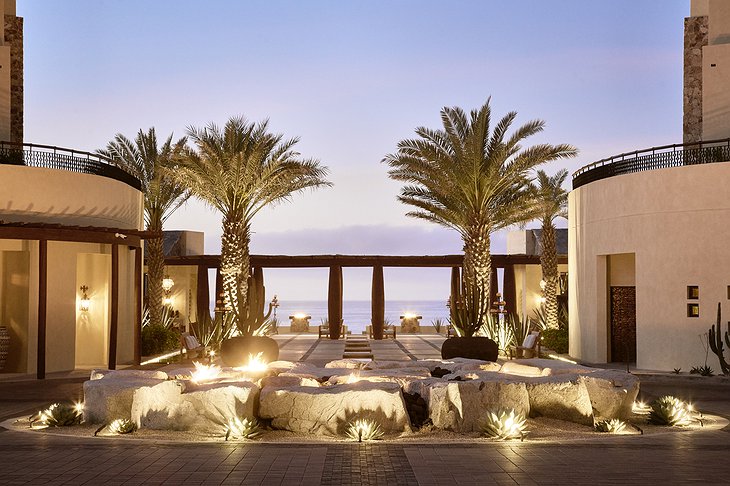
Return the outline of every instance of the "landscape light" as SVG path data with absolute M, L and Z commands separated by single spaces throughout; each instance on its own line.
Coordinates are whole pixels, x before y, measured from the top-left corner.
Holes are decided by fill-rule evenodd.
M 174 285 L 174 280 L 168 275 L 166 275 L 162 282 L 162 287 L 165 292 L 169 292 L 172 288 Z
M 88 312 L 90 308 L 90 299 L 87 294 L 89 287 L 83 284 L 80 288 L 82 295 L 80 301 L 79 308 L 81 312 Z

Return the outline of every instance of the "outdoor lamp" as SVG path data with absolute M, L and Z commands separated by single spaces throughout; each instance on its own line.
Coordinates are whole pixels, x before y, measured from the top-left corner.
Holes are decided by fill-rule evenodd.
M 80 311 L 84 312 L 88 312 L 90 308 L 90 299 L 87 294 L 89 288 L 85 285 L 84 285 L 80 287 L 82 294 L 79 307 Z
M 162 281 L 162 287 L 165 292 L 169 292 L 172 288 L 174 285 L 174 280 L 168 275 L 166 275 L 164 279 Z

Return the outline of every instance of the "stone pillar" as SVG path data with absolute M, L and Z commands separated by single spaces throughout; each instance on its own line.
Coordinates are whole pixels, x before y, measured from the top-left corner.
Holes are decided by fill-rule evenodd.
M 373 267 L 372 287 L 371 306 L 371 315 L 372 335 L 375 340 L 382 340 L 384 327 L 385 313 L 385 300 L 384 283 L 383 268 L 380 264 Z
M 335 340 L 340 338 L 342 322 L 342 298 L 343 294 L 342 279 L 342 267 L 338 265 L 334 265 L 330 267 L 329 276 L 328 309 L 329 334 L 330 338 Z
M 709 33 L 708 16 L 698 16 L 686 18 L 684 28 L 684 81 L 683 104 L 683 135 L 684 143 L 698 142 L 702 140 L 703 120 L 703 53 L 702 48 L 708 45 Z

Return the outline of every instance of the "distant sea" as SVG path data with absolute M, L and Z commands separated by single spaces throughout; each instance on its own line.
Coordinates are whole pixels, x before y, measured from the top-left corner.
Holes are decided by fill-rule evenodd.
M 420 320 L 421 325 L 430 325 L 432 321 L 441 318 L 445 323 L 449 315 L 446 300 L 440 301 L 408 301 L 388 300 L 386 304 L 385 317 L 393 324 L 400 324 L 400 316 L 407 312 L 415 313 L 424 317 Z M 291 301 L 280 299 L 280 306 L 277 310 L 277 315 L 280 325 L 285 326 L 289 324 L 289 316 L 300 312 L 311 316 L 310 325 L 319 325 L 323 319 L 327 319 L 327 301 Z M 365 331 L 371 320 L 371 301 L 343 301 L 343 319 L 349 330 L 356 334 Z

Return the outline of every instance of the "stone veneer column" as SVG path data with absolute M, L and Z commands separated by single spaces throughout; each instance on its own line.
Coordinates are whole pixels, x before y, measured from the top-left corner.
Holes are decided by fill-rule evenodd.
M 703 107 L 702 102 L 703 83 L 702 78 L 702 47 L 708 45 L 709 30 L 707 16 L 685 18 L 684 41 L 684 59 L 683 136 L 685 144 L 702 140 Z

